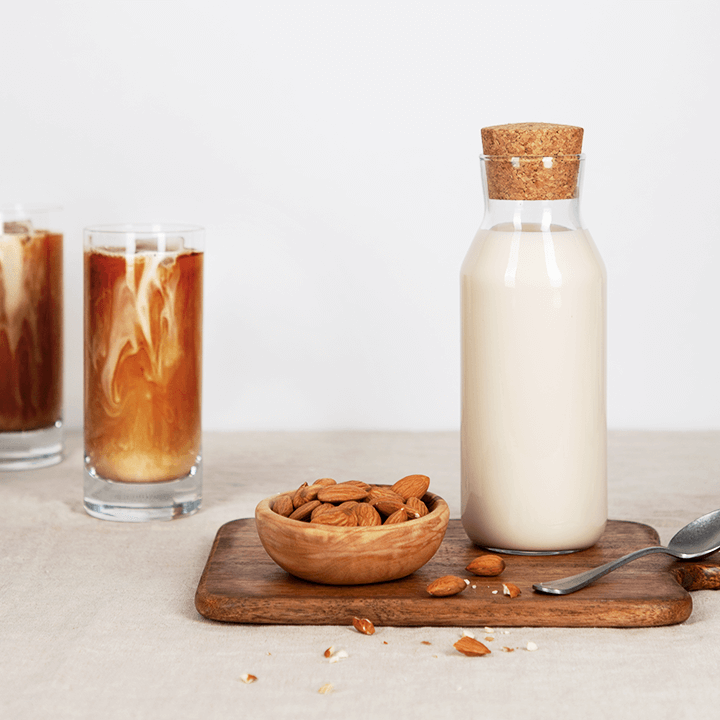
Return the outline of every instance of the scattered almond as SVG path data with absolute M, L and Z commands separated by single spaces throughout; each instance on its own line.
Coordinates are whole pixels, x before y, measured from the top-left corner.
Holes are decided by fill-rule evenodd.
M 324 655 L 325 658 L 328 658 L 332 656 L 334 652 L 334 646 L 330 646 L 325 650 Z
M 466 570 L 478 576 L 496 576 L 502 573 L 505 568 L 505 563 L 503 559 L 497 555 L 488 554 L 479 556 L 467 565 Z
M 240 678 L 241 681 L 247 684 L 253 683 L 253 682 L 257 681 L 257 677 L 251 674 L 245 673 Z
M 514 652 L 514 649 L 506 646 L 504 646 L 500 649 L 504 652 Z
M 427 586 L 427 592 L 436 597 L 445 597 L 455 595 L 463 591 L 467 586 L 464 580 L 458 576 L 446 575 L 435 580 Z
M 373 623 L 369 619 L 365 618 L 353 617 L 353 625 L 358 632 L 367 635 L 371 635 L 375 633 L 375 628 Z
M 429 641 L 421 641 L 421 644 L 426 645 L 431 645 L 431 642 Z
M 511 583 L 503 583 L 503 594 L 508 596 L 511 598 L 515 598 L 521 595 L 521 591 L 515 584 Z
M 531 641 L 529 641 L 526 646 L 527 651 L 536 651 L 538 648 L 537 644 Z
M 329 694 L 333 692 L 333 686 L 331 683 L 327 683 L 320 687 L 318 691 L 319 694 Z
M 464 636 L 454 644 L 454 648 L 466 656 L 480 656 L 490 654 L 491 652 L 484 644 L 475 639 L 465 636 Z
M 429 477 L 422 475 L 409 475 L 396 482 L 391 488 L 395 492 L 402 496 L 403 500 L 407 501 L 409 497 L 422 498 L 428 490 L 430 481 Z

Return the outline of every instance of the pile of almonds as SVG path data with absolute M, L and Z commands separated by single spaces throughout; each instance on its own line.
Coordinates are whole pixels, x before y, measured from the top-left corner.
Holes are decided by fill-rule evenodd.
M 272 510 L 280 515 L 296 520 L 318 524 L 350 527 L 388 525 L 397 524 L 427 515 L 430 511 L 422 499 L 427 492 L 430 480 L 427 476 L 415 474 L 404 477 L 391 486 L 369 484 L 359 481 L 349 481 L 338 483 L 332 478 L 321 478 L 309 485 L 305 482 L 295 491 L 279 495 L 272 504 Z

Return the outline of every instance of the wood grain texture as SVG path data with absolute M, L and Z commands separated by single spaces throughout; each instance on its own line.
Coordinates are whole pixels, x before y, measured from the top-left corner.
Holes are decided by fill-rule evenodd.
M 264 550 L 258 538 L 254 520 L 244 519 L 228 523 L 219 529 L 197 589 L 195 601 L 198 612 L 209 619 L 229 622 L 268 624 L 351 624 L 353 616 L 366 617 L 379 626 L 458 626 L 637 627 L 667 625 L 684 621 L 692 613 L 692 599 L 682 583 L 691 590 L 720 587 L 720 552 L 701 562 L 680 563 L 665 555 L 651 555 L 623 567 L 582 590 L 568 596 L 553 596 L 535 593 L 531 584 L 569 576 L 589 569 L 644 546 L 659 544 L 658 534 L 652 527 L 632 522 L 610 521 L 601 540 L 591 549 L 570 555 L 543 557 L 503 555 L 507 566 L 500 576 L 489 578 L 471 576 L 463 568 L 483 551 L 468 540 L 459 520 L 450 520 L 444 540 L 436 555 L 421 569 L 404 579 L 371 585 L 326 586 L 294 578 L 276 565 Z M 433 599 L 424 589 L 432 580 L 451 573 L 470 579 L 472 586 L 457 596 Z M 520 597 L 512 599 L 502 594 L 502 582 L 513 582 L 523 591 Z

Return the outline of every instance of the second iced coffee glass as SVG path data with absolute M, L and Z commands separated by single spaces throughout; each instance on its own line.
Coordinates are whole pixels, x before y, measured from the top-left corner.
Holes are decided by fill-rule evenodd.
M 135 521 L 175 518 L 194 513 L 200 507 L 202 488 L 201 432 L 201 365 L 204 231 L 201 227 L 181 225 L 117 225 L 88 227 L 84 234 L 84 365 L 85 509 L 93 516 L 112 520 Z

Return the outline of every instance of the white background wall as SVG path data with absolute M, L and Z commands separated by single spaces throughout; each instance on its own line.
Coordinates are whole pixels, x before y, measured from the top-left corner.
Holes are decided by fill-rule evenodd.
M 720 5 L 712 0 L 568 2 L 421 2 L 417 0 L 278 2 L 199 0 L 25 0 L 3 5 L 0 33 L 0 201 L 53 201 L 63 206 L 62 225 L 66 235 L 66 418 L 71 427 L 82 424 L 82 227 L 99 222 L 172 221 L 202 224 L 207 227 L 204 422 L 205 429 L 452 429 L 459 426 L 459 267 L 482 216 L 478 130 L 485 125 L 531 120 L 575 124 L 585 127 L 586 173 L 583 213 L 607 264 L 609 279 L 609 426 L 616 428 L 720 428 L 719 330 L 720 293 L 720 120 L 717 101 L 720 84 Z

